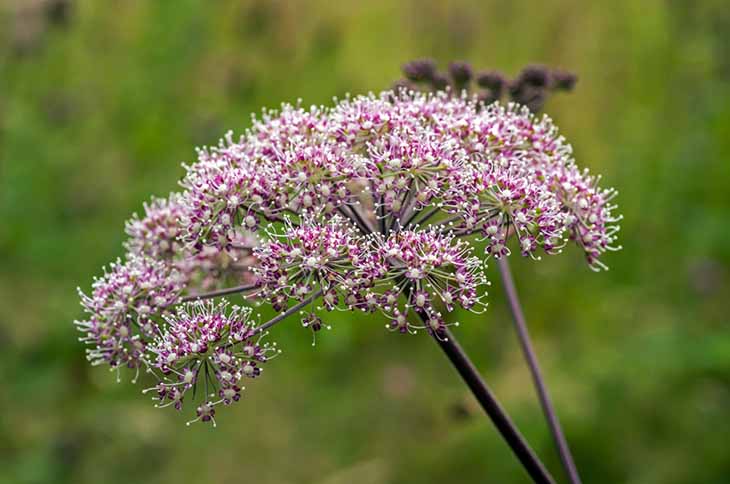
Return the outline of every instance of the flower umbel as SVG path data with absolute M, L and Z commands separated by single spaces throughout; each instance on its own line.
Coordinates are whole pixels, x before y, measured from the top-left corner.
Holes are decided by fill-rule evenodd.
M 262 366 L 277 350 L 259 340 L 266 329 L 299 312 L 304 326 L 315 332 L 326 326 L 317 313 L 321 308 L 385 313 L 390 329 L 408 334 L 423 328 L 444 344 L 454 308 L 481 312 L 486 306 L 485 259 L 509 256 L 511 244 L 524 256 L 558 253 L 571 240 L 583 250 L 591 269 L 606 268 L 599 258 L 614 247 L 619 218 L 611 201 L 616 192 L 598 186 L 599 178 L 576 165 L 571 148 L 548 117 L 537 118 L 529 109 L 513 104 L 504 106 L 459 92 L 419 93 L 403 89 L 340 100 L 332 108 L 283 105 L 280 111 L 266 111 L 237 140 L 229 132 L 217 146 L 198 150 L 198 161 L 186 167 L 181 193 L 147 203 L 143 217 L 134 216 L 127 225 L 126 262 L 118 261 L 94 284 L 91 296 L 81 295 L 87 319 L 76 323 L 88 344 L 91 362 L 148 369 L 156 378 L 157 405 L 179 408 L 196 399 L 196 421 L 214 421 L 216 410 L 240 399 L 243 379 L 259 376 Z M 494 95 L 518 89 L 495 72 L 475 75 L 466 63 L 453 63 L 446 80 L 426 61 L 407 68 L 408 81 L 467 88 L 473 80 Z M 250 292 L 280 314 L 256 327 L 247 308 L 207 301 L 220 295 Z M 571 78 L 534 69 L 520 74 L 520 95 L 543 95 L 546 89 L 568 88 Z M 485 242 L 484 254 L 473 249 L 474 240 Z
M 188 290 L 209 290 L 252 280 L 251 268 L 256 263 L 251 252 L 257 241 L 245 228 L 234 229 L 231 235 L 231 244 L 226 249 L 208 245 L 199 251 L 192 251 L 180 241 L 184 233 L 179 221 L 185 214 L 182 194 L 172 193 L 167 199 L 155 198 L 144 205 L 145 216 L 141 218 L 136 214 L 127 222 L 125 228 L 129 238 L 125 244 L 128 253 L 147 256 L 153 259 L 164 261 L 175 268 L 187 282 Z
M 361 264 L 365 249 L 362 238 L 354 227 L 338 215 L 326 222 L 321 223 L 312 218 L 306 218 L 302 224 L 297 226 L 287 219 L 283 233 L 268 231 L 270 241 L 256 248 L 255 254 L 260 264 L 253 270 L 257 275 L 262 297 L 268 298 L 274 309 L 280 311 L 286 308 L 289 299 L 301 301 L 318 289 L 322 290 L 326 307 L 332 310 L 341 299 L 343 291 L 352 291 L 357 285 L 367 284 L 366 280 L 357 276 L 356 270 Z
M 482 286 L 490 285 L 483 272 L 481 260 L 472 254 L 472 248 L 466 240 L 458 239 L 452 234 L 431 229 L 419 231 L 406 230 L 398 232 L 383 241 L 377 240 L 374 248 L 376 259 L 381 266 L 376 285 L 380 291 L 377 298 L 378 304 L 391 320 L 390 327 L 401 332 L 405 332 L 424 327 L 408 321 L 409 310 L 425 315 L 428 322 L 426 328 L 429 332 L 440 334 L 446 326 L 441 309 L 451 312 L 456 305 L 468 310 L 477 310 L 486 306 L 481 300 L 486 294 Z M 404 294 L 405 304 L 399 304 L 400 294 Z
M 144 362 L 144 353 L 148 343 L 160 330 L 159 319 L 178 299 L 184 285 L 179 272 L 162 262 L 140 255 L 131 255 L 124 264 L 119 260 L 111 265 L 104 275 L 94 281 L 91 294 L 87 295 L 79 290 L 83 307 L 89 319 L 74 322 L 84 335 L 80 340 L 92 346 L 87 351 L 89 361 L 94 365 L 106 363 L 113 368 L 124 366 L 138 369 Z
M 173 406 L 178 410 L 182 409 L 185 398 L 192 392 L 194 398 L 198 393 L 202 400 L 197 407 L 197 420 L 214 422 L 215 407 L 220 404 L 229 405 L 240 399 L 244 379 L 258 377 L 262 371 L 261 365 L 279 352 L 275 343 L 262 343 L 263 333 L 257 333 L 250 318 L 251 308 L 233 306 L 229 311 L 227 300 L 217 304 L 210 301 L 195 301 L 179 306 L 174 314 L 164 315 L 167 327 L 148 348 L 154 357 L 150 371 L 159 379 L 159 383 L 148 391 L 155 391 L 160 407 Z M 201 391 L 196 390 L 198 386 L 204 387 Z

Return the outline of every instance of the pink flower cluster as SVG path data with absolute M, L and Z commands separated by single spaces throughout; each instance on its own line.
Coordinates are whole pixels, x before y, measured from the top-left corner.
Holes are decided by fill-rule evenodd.
M 239 400 L 243 389 L 242 382 L 245 378 L 255 378 L 261 374 L 260 364 L 269 360 L 272 354 L 279 354 L 275 344 L 261 343 L 263 334 L 258 334 L 250 319 L 251 309 L 235 306 L 229 311 L 227 301 L 216 304 L 209 301 L 195 301 L 178 307 L 175 313 L 163 316 L 168 325 L 149 347 L 149 351 L 154 356 L 150 371 L 159 379 L 159 383 L 146 391 L 154 391 L 160 407 L 171 406 L 181 410 L 187 392 L 201 382 L 205 389 L 204 399 L 196 408 L 197 420 L 214 422 L 215 406 L 220 404 L 229 405 Z
M 253 277 L 251 269 L 256 262 L 251 252 L 258 240 L 243 228 L 236 229 L 232 235 L 232 243 L 225 249 L 212 246 L 207 246 L 198 251 L 192 251 L 182 243 L 181 236 L 183 232 L 179 222 L 185 213 L 181 194 L 173 193 L 167 199 L 155 198 L 144 205 L 145 216 L 141 218 L 136 214 L 127 222 L 125 228 L 129 238 L 125 244 L 128 253 L 142 255 L 167 262 L 175 268 L 187 282 L 188 289 L 209 290 L 227 285 L 251 282 Z
M 124 264 L 119 260 L 111 265 L 104 275 L 93 282 L 91 295 L 87 295 L 79 290 L 82 305 L 87 315 L 87 319 L 74 322 L 83 335 L 81 340 L 91 345 L 87 352 L 89 360 L 94 364 L 108 363 L 113 369 L 122 366 L 138 369 L 143 363 L 143 355 L 147 348 L 148 342 L 161 330 L 154 320 L 177 301 L 180 294 L 184 287 L 184 280 L 178 271 L 163 262 L 142 255 L 131 255 Z
M 285 310 L 290 299 L 301 301 L 319 289 L 323 292 L 325 305 L 331 310 L 339 302 L 341 293 L 348 283 L 353 290 L 353 280 L 358 286 L 363 284 L 356 272 L 364 252 L 363 245 L 352 227 L 339 217 L 335 217 L 321 225 L 310 219 L 305 225 L 294 225 L 288 220 L 283 233 L 269 232 L 270 241 L 256 248 L 254 252 L 260 264 L 254 269 L 261 290 L 260 295 L 269 300 L 276 311 Z
M 591 268 L 603 268 L 599 255 L 613 248 L 619 217 L 612 216 L 614 190 L 598 188 L 596 179 L 575 165 L 570 148 L 548 117 L 538 119 L 525 108 L 495 104 L 481 110 L 473 99 L 452 97 L 440 92 L 435 95 L 389 92 L 344 100 L 331 109 L 285 107 L 279 117 L 270 112 L 235 143 L 230 136 L 216 148 L 204 151 L 199 162 L 189 168 L 186 180 L 186 240 L 195 245 L 229 246 L 233 227 L 257 228 L 262 218 L 274 223 L 284 214 L 315 213 L 326 218 L 338 212 L 360 220 L 361 229 L 384 231 L 405 226 L 430 207 L 455 216 L 446 226 L 462 233 L 480 232 L 488 239 L 487 254 L 508 255 L 507 238 L 515 234 L 521 254 L 533 256 L 539 248 L 554 254 L 571 238 L 584 250 Z
M 358 310 L 384 313 L 392 330 L 408 333 L 421 329 L 441 338 L 455 306 L 476 312 L 486 307 L 485 259 L 510 255 L 510 245 L 527 257 L 559 253 L 570 240 L 584 252 L 591 269 L 605 268 L 599 257 L 615 247 L 618 217 L 611 201 L 616 191 L 598 187 L 599 178 L 576 166 L 571 149 L 547 116 L 539 118 L 517 105 L 484 104 L 465 96 L 390 91 L 345 99 L 330 108 L 283 105 L 280 111 L 265 111 L 237 141 L 229 132 L 217 146 L 198 150 L 198 161 L 186 167 L 182 193 L 147 203 L 143 217 L 134 216 L 127 224 L 126 262 L 115 263 L 81 300 L 89 318 L 79 323 L 91 362 L 145 369 L 159 378 L 155 389 L 160 405 L 181 408 L 188 391 L 204 384 L 207 388 L 197 406 L 197 420 L 213 420 L 216 406 L 239 400 L 242 378 L 256 376 L 272 348 L 253 337 L 311 303 L 311 308 L 303 312 L 302 325 L 317 332 L 323 325 L 318 310 Z M 209 298 L 249 291 L 281 313 L 255 330 L 250 323 L 250 310 L 199 301 L 173 309 L 177 305 L 195 298 Z M 471 239 L 483 242 L 484 253 L 476 253 Z M 321 296 L 322 308 L 313 304 Z
M 467 241 L 431 228 L 419 231 L 406 230 L 396 233 L 375 246 L 376 259 L 382 264 L 382 276 L 376 279 L 376 285 L 385 289 L 380 297 L 380 303 L 383 310 L 391 319 L 390 327 L 401 332 L 408 332 L 424 326 L 414 324 L 409 318 L 409 309 L 420 315 L 426 324 L 425 329 L 438 336 L 446 325 L 440 309 L 451 312 L 457 304 L 466 310 L 476 310 L 487 305 L 480 300 L 486 295 L 483 286 L 490 285 L 482 270 L 483 264 L 479 258 L 472 255 L 473 249 Z M 405 293 L 405 305 L 398 305 L 401 293 Z

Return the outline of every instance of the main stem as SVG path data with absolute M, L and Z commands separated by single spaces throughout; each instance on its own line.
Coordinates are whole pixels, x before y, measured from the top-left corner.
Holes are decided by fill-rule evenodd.
M 498 264 L 516 329 L 524 356 L 527 361 L 536 390 L 551 433 L 557 447 L 562 464 L 571 484 L 581 484 L 581 480 L 557 415 L 551 401 L 538 362 L 537 357 L 532 345 L 524 315 L 518 297 L 517 292 L 506 256 L 498 259 Z
M 479 374 L 477 370 L 448 328 L 438 335 L 434 335 L 434 339 L 444 352 L 467 385 L 481 406 L 531 477 L 535 483 L 555 484 L 552 477 L 506 413 Z

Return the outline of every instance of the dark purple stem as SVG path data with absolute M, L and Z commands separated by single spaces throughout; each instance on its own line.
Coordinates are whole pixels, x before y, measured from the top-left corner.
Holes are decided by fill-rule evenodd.
M 516 329 L 524 356 L 527 361 L 538 396 L 552 435 L 555 442 L 565 471 L 572 484 L 581 484 L 581 480 L 558 418 L 551 401 L 532 345 L 524 315 L 518 297 L 516 289 L 506 257 L 498 258 L 498 264 Z
M 270 328 L 314 301 L 324 293 L 323 289 L 319 289 L 304 300 L 300 302 L 268 321 L 253 329 L 252 337 Z
M 448 328 L 438 335 L 434 335 L 434 339 L 448 357 L 450 361 L 467 385 L 485 412 L 492 421 L 515 455 L 531 477 L 534 482 L 542 484 L 554 484 L 554 480 L 496 399 L 479 374 L 477 370 Z
M 429 211 L 425 213 L 419 221 L 413 221 L 417 216 L 423 212 L 415 211 L 403 225 L 410 228 L 411 226 L 422 225 L 441 210 L 440 207 L 434 207 Z
M 349 211 L 345 210 L 344 206 L 340 206 L 336 208 L 340 213 L 355 224 L 359 228 L 362 233 L 366 235 L 372 232 L 368 225 L 362 219 L 356 211 L 354 207 L 349 207 Z

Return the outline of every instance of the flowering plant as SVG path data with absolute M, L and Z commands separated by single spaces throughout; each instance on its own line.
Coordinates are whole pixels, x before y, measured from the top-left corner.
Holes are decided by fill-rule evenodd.
M 87 318 L 76 322 L 92 363 L 145 371 L 157 381 L 150 389 L 160 407 L 195 408 L 194 421 L 215 422 L 216 408 L 239 401 L 244 380 L 260 376 L 263 364 L 280 351 L 265 340 L 270 327 L 298 312 L 303 326 L 315 333 L 325 326 L 326 312 L 335 309 L 383 313 L 389 329 L 402 333 L 427 332 L 439 343 L 490 414 L 491 394 L 475 373 L 448 328 L 455 306 L 478 312 L 487 306 L 485 261 L 511 255 L 509 239 L 514 238 L 520 254 L 537 259 L 543 254 L 557 254 L 570 242 L 582 250 L 591 269 L 603 269 L 602 253 L 614 249 L 617 217 L 611 202 L 615 191 L 598 187 L 599 179 L 576 165 L 569 145 L 548 117 L 536 117 L 526 106 L 487 104 L 482 99 L 452 92 L 423 93 L 402 89 L 340 100 L 331 108 L 284 104 L 279 111 L 266 111 L 236 140 L 230 131 L 217 146 L 198 150 L 198 161 L 187 167 L 181 192 L 153 201 L 127 224 L 126 259 L 115 262 L 94 284 L 90 295 L 80 294 Z M 249 308 L 206 299 L 241 293 L 245 300 L 271 304 L 281 314 L 264 323 L 255 321 Z M 537 460 L 508 420 L 500 429 L 523 461 Z M 530 472 L 534 476 L 544 472 L 537 461 Z

